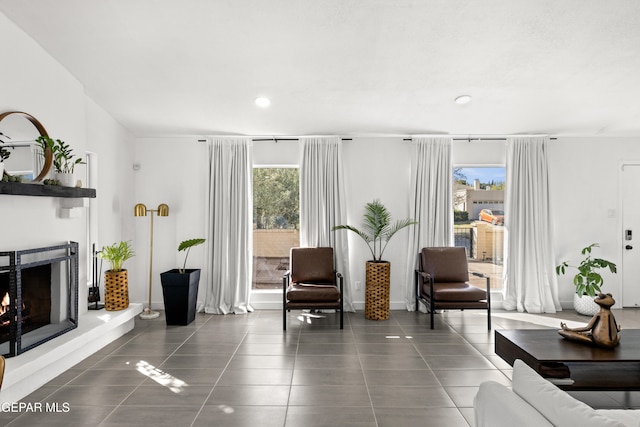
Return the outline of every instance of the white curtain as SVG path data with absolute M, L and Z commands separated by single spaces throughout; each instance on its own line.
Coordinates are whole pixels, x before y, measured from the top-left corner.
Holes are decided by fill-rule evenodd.
M 418 252 L 424 247 L 437 246 L 451 246 L 453 242 L 453 177 L 452 154 L 452 137 L 413 137 L 413 151 L 411 171 L 411 187 L 409 201 L 410 205 L 409 216 L 419 223 L 409 228 L 408 259 L 405 286 L 405 301 L 407 310 L 412 311 L 416 310 L 416 290 L 414 280 Z
M 251 140 L 246 138 L 218 138 L 208 142 L 209 166 L 209 185 L 207 209 L 207 264 L 208 270 L 204 311 L 211 314 L 244 313 L 253 311 L 250 305 L 250 295 L 252 275 L 252 173 Z
M 342 140 L 338 137 L 300 138 L 300 236 L 301 246 L 320 246 L 333 247 L 336 260 L 336 270 L 344 276 L 344 296 L 345 310 L 354 311 L 351 298 L 348 264 L 349 255 L 347 237 L 345 231 L 333 232 L 332 227 L 336 225 L 346 224 L 346 203 L 342 154 Z
M 548 137 L 515 137 L 507 139 L 507 172 L 505 210 L 505 226 L 507 233 L 505 244 L 504 293 L 504 309 L 511 310 L 526 311 L 532 313 L 554 313 L 561 310 L 558 295 L 553 253 L 551 217 L 550 213 L 547 151 Z

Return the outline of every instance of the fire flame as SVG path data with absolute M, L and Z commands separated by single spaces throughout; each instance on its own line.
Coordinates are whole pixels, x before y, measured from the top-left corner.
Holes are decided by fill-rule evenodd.
M 4 296 L 1 303 L 0 311 L 0 315 L 5 314 L 9 309 L 10 301 L 10 297 L 8 291 Z

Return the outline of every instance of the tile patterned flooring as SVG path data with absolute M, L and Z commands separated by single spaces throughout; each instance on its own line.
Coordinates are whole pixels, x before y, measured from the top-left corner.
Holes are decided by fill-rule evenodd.
M 472 402 L 480 383 L 489 379 L 510 385 L 511 367 L 494 354 L 493 331 L 486 331 L 486 313 L 479 311 L 450 311 L 436 316 L 437 324 L 435 331 L 428 328 L 428 314 L 393 310 L 388 321 L 368 321 L 362 312 L 345 314 L 345 330 L 337 328 L 337 314 L 288 313 L 288 331 L 283 333 L 281 311 L 262 310 L 245 315 L 222 316 L 199 314 L 189 326 L 166 326 L 163 317 L 149 321 L 137 320 L 133 330 L 23 399 L 33 410 L 14 412 L 5 408 L 0 412 L 0 425 L 13 426 L 226 426 L 278 426 L 282 427 L 347 426 L 474 426 Z M 493 329 L 544 328 L 539 319 L 549 322 L 548 328 L 563 319 L 586 323 L 589 319 L 569 311 L 551 315 L 534 316 L 495 311 Z M 619 407 L 623 401 L 640 404 L 640 397 L 611 393 L 583 394 L 578 397 L 598 407 Z M 640 328 L 640 309 L 615 310 L 616 317 L 623 328 Z

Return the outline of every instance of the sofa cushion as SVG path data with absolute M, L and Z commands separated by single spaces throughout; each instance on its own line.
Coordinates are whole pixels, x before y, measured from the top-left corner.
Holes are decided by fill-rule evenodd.
M 614 419 L 622 423 L 626 426 L 631 426 L 636 427 L 640 426 L 640 410 L 636 409 L 597 409 L 596 412 L 610 419 Z
M 584 403 L 577 400 L 542 377 L 530 367 L 520 360 L 516 360 L 514 364 L 512 383 L 514 392 L 540 412 L 548 421 L 557 426 L 606 427 L 624 427 L 625 424 L 606 417 Z
M 336 302 L 340 300 L 340 293 L 337 287 L 333 285 L 304 283 L 292 283 L 287 290 L 287 300 L 292 301 L 319 302 Z
M 505 386 L 493 381 L 485 381 L 480 385 L 479 390 L 474 399 L 474 410 L 476 427 L 496 427 L 505 426 L 528 427 L 540 427 L 553 426 L 539 412 Z
M 482 300 L 486 300 L 487 296 L 485 290 L 472 286 L 465 282 L 447 282 L 443 283 L 434 283 L 434 293 L 433 300 L 438 301 L 467 302 L 469 301 L 474 302 Z M 429 283 L 428 282 L 423 285 L 423 294 L 429 295 L 430 291 Z

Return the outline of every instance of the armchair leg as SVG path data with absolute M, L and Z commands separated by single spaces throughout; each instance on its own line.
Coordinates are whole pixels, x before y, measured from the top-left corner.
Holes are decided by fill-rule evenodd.
M 490 277 L 487 276 L 486 279 L 487 304 L 487 314 L 488 320 L 487 318 L 488 328 L 489 332 L 491 329 L 491 292 Z
M 287 294 L 286 296 L 288 286 L 289 272 L 288 272 L 283 275 L 283 311 L 283 331 L 286 331 L 287 321 Z
M 434 329 L 434 310 L 433 303 L 431 300 L 429 305 L 430 317 L 430 329 Z

